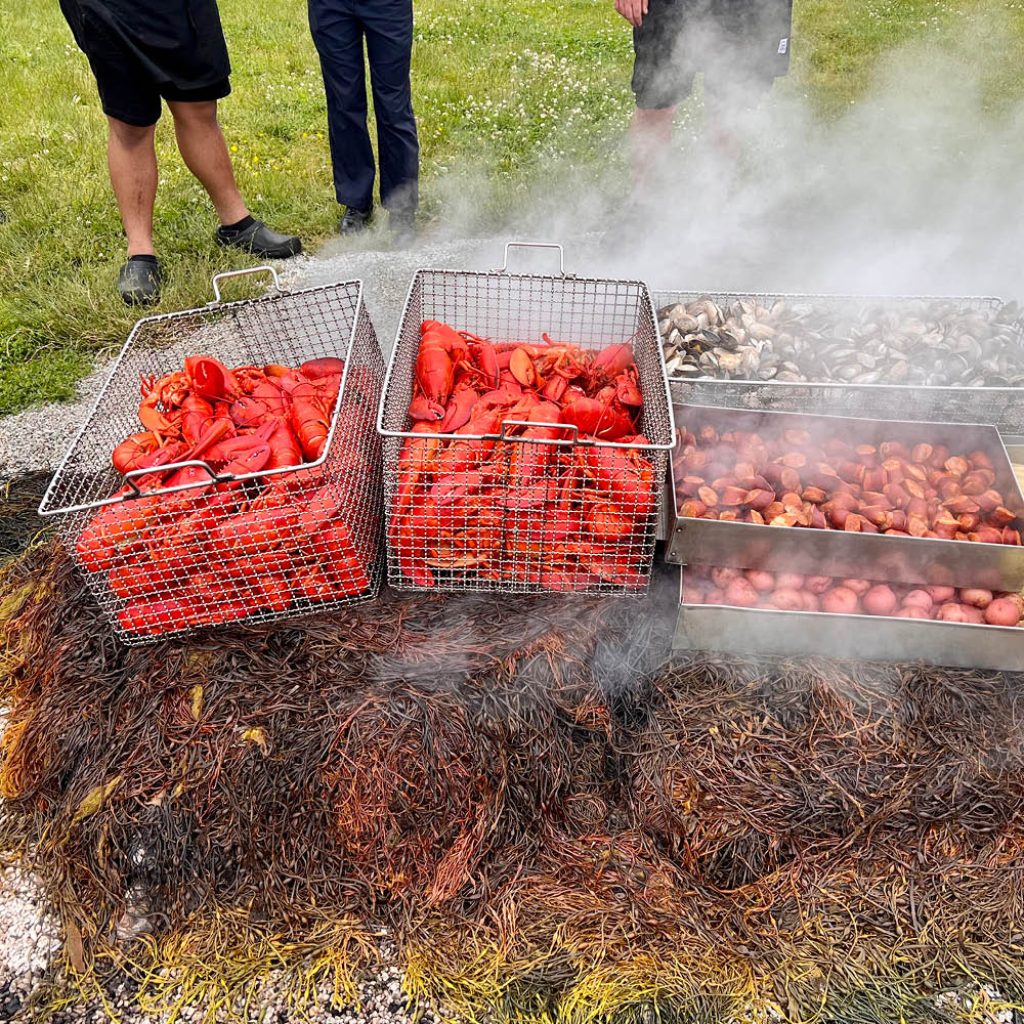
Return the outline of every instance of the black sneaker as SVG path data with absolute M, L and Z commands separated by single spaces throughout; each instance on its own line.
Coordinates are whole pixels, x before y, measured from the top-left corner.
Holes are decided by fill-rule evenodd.
M 118 287 L 119 293 L 124 302 L 129 305 L 152 305 L 160 301 L 161 275 L 159 264 L 155 258 L 151 260 L 131 259 L 122 266 L 119 275 Z
M 397 248 L 408 248 L 415 243 L 417 236 L 415 212 L 391 212 L 389 216 L 389 222 L 392 234 L 393 245 Z
M 292 257 L 302 252 L 302 241 L 296 236 L 287 236 L 271 230 L 264 222 L 254 219 L 248 226 L 239 229 L 220 227 L 216 234 L 217 244 L 241 249 L 257 256 L 272 259 L 283 259 Z
M 360 209 L 348 206 L 345 211 L 339 223 L 339 232 L 343 235 L 354 235 L 360 233 L 366 229 L 372 219 L 373 212 L 372 208 Z

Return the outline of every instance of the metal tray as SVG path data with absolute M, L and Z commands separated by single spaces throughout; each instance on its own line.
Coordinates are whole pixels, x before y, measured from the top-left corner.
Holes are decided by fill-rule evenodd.
M 843 415 L 883 419 L 939 420 L 952 423 L 991 423 L 1006 432 L 1024 433 L 1024 387 L 948 387 L 888 384 L 854 385 L 842 383 L 701 379 L 692 381 L 669 377 L 674 402 L 712 406 Z M 652 296 L 656 311 L 671 303 L 693 301 L 706 295 L 718 304 L 728 304 L 742 298 L 751 298 L 768 305 L 779 299 L 837 309 L 856 310 L 868 305 L 883 304 L 896 310 L 924 301 L 954 301 L 969 309 L 994 309 L 1004 304 L 1000 298 L 975 296 L 905 297 L 847 296 L 838 295 L 655 291 Z M 1017 334 L 1024 347 L 1024 325 L 1017 323 Z
M 673 474 L 669 530 L 665 555 L 669 562 L 766 569 L 817 575 L 858 577 L 900 582 L 985 588 L 1004 591 L 1024 591 L 1024 547 L 997 544 L 769 526 L 678 517 Z M 995 427 L 980 425 L 867 420 L 777 412 L 753 412 L 689 405 L 674 408 L 679 428 L 708 423 L 722 430 L 781 430 L 789 428 L 820 429 L 826 424 L 843 430 L 863 443 L 896 440 L 947 444 L 953 451 L 983 450 L 991 456 L 998 486 L 1006 498 L 1008 508 L 1024 518 L 1024 495 L 1011 467 L 1004 443 Z
M 684 568 L 680 570 L 679 612 L 673 642 L 674 650 L 710 650 L 785 656 L 824 656 L 875 661 L 922 663 L 952 667 L 1024 672 L 1024 627 L 1005 627 L 863 615 L 847 615 L 819 612 L 799 612 L 717 605 L 687 604 L 683 599 Z

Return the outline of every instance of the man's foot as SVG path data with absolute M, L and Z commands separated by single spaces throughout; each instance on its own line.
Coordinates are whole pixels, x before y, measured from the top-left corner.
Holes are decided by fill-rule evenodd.
M 301 240 L 296 236 L 287 236 L 271 230 L 264 222 L 248 217 L 238 224 L 219 228 L 216 235 L 217 244 L 241 249 L 257 256 L 272 259 L 286 259 L 302 252 Z
M 161 277 L 159 263 L 154 256 L 137 256 L 129 258 L 120 271 L 118 285 L 119 294 L 127 305 L 152 305 L 158 302 L 160 297 Z
M 392 234 L 393 245 L 397 248 L 407 248 L 415 243 L 417 235 L 415 212 L 391 212 L 389 216 L 389 222 Z
M 358 234 L 365 230 L 372 219 L 372 208 L 363 209 L 347 206 L 339 224 L 339 232 L 343 235 L 353 235 Z

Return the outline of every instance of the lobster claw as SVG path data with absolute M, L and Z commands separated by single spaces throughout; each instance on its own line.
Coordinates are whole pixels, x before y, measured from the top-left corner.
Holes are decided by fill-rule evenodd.
M 456 392 L 450 401 L 438 430 L 443 433 L 451 432 L 462 426 L 470 420 L 473 408 L 479 397 L 478 392 L 470 387 Z
M 421 395 L 416 398 L 410 403 L 408 412 L 411 419 L 415 421 L 442 421 L 445 417 L 446 411 L 444 406 L 431 400 L 425 396 Z
M 236 425 L 243 427 L 254 426 L 263 422 L 269 414 L 269 408 L 264 402 L 257 398 L 250 396 L 241 396 L 230 405 L 230 417 Z
M 214 400 L 237 394 L 240 390 L 237 382 L 231 370 L 218 360 L 208 356 L 186 357 L 185 370 L 193 392 L 202 397 Z
M 258 472 L 264 468 L 270 460 L 272 452 L 270 445 L 266 441 L 254 445 L 246 451 L 227 462 L 223 468 L 223 472 L 234 475 L 243 475 Z

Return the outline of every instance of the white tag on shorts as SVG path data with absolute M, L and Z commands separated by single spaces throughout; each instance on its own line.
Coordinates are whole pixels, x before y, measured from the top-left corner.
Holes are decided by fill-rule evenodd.
M 780 40 L 777 53 L 780 55 L 786 54 L 788 49 L 788 36 Z

